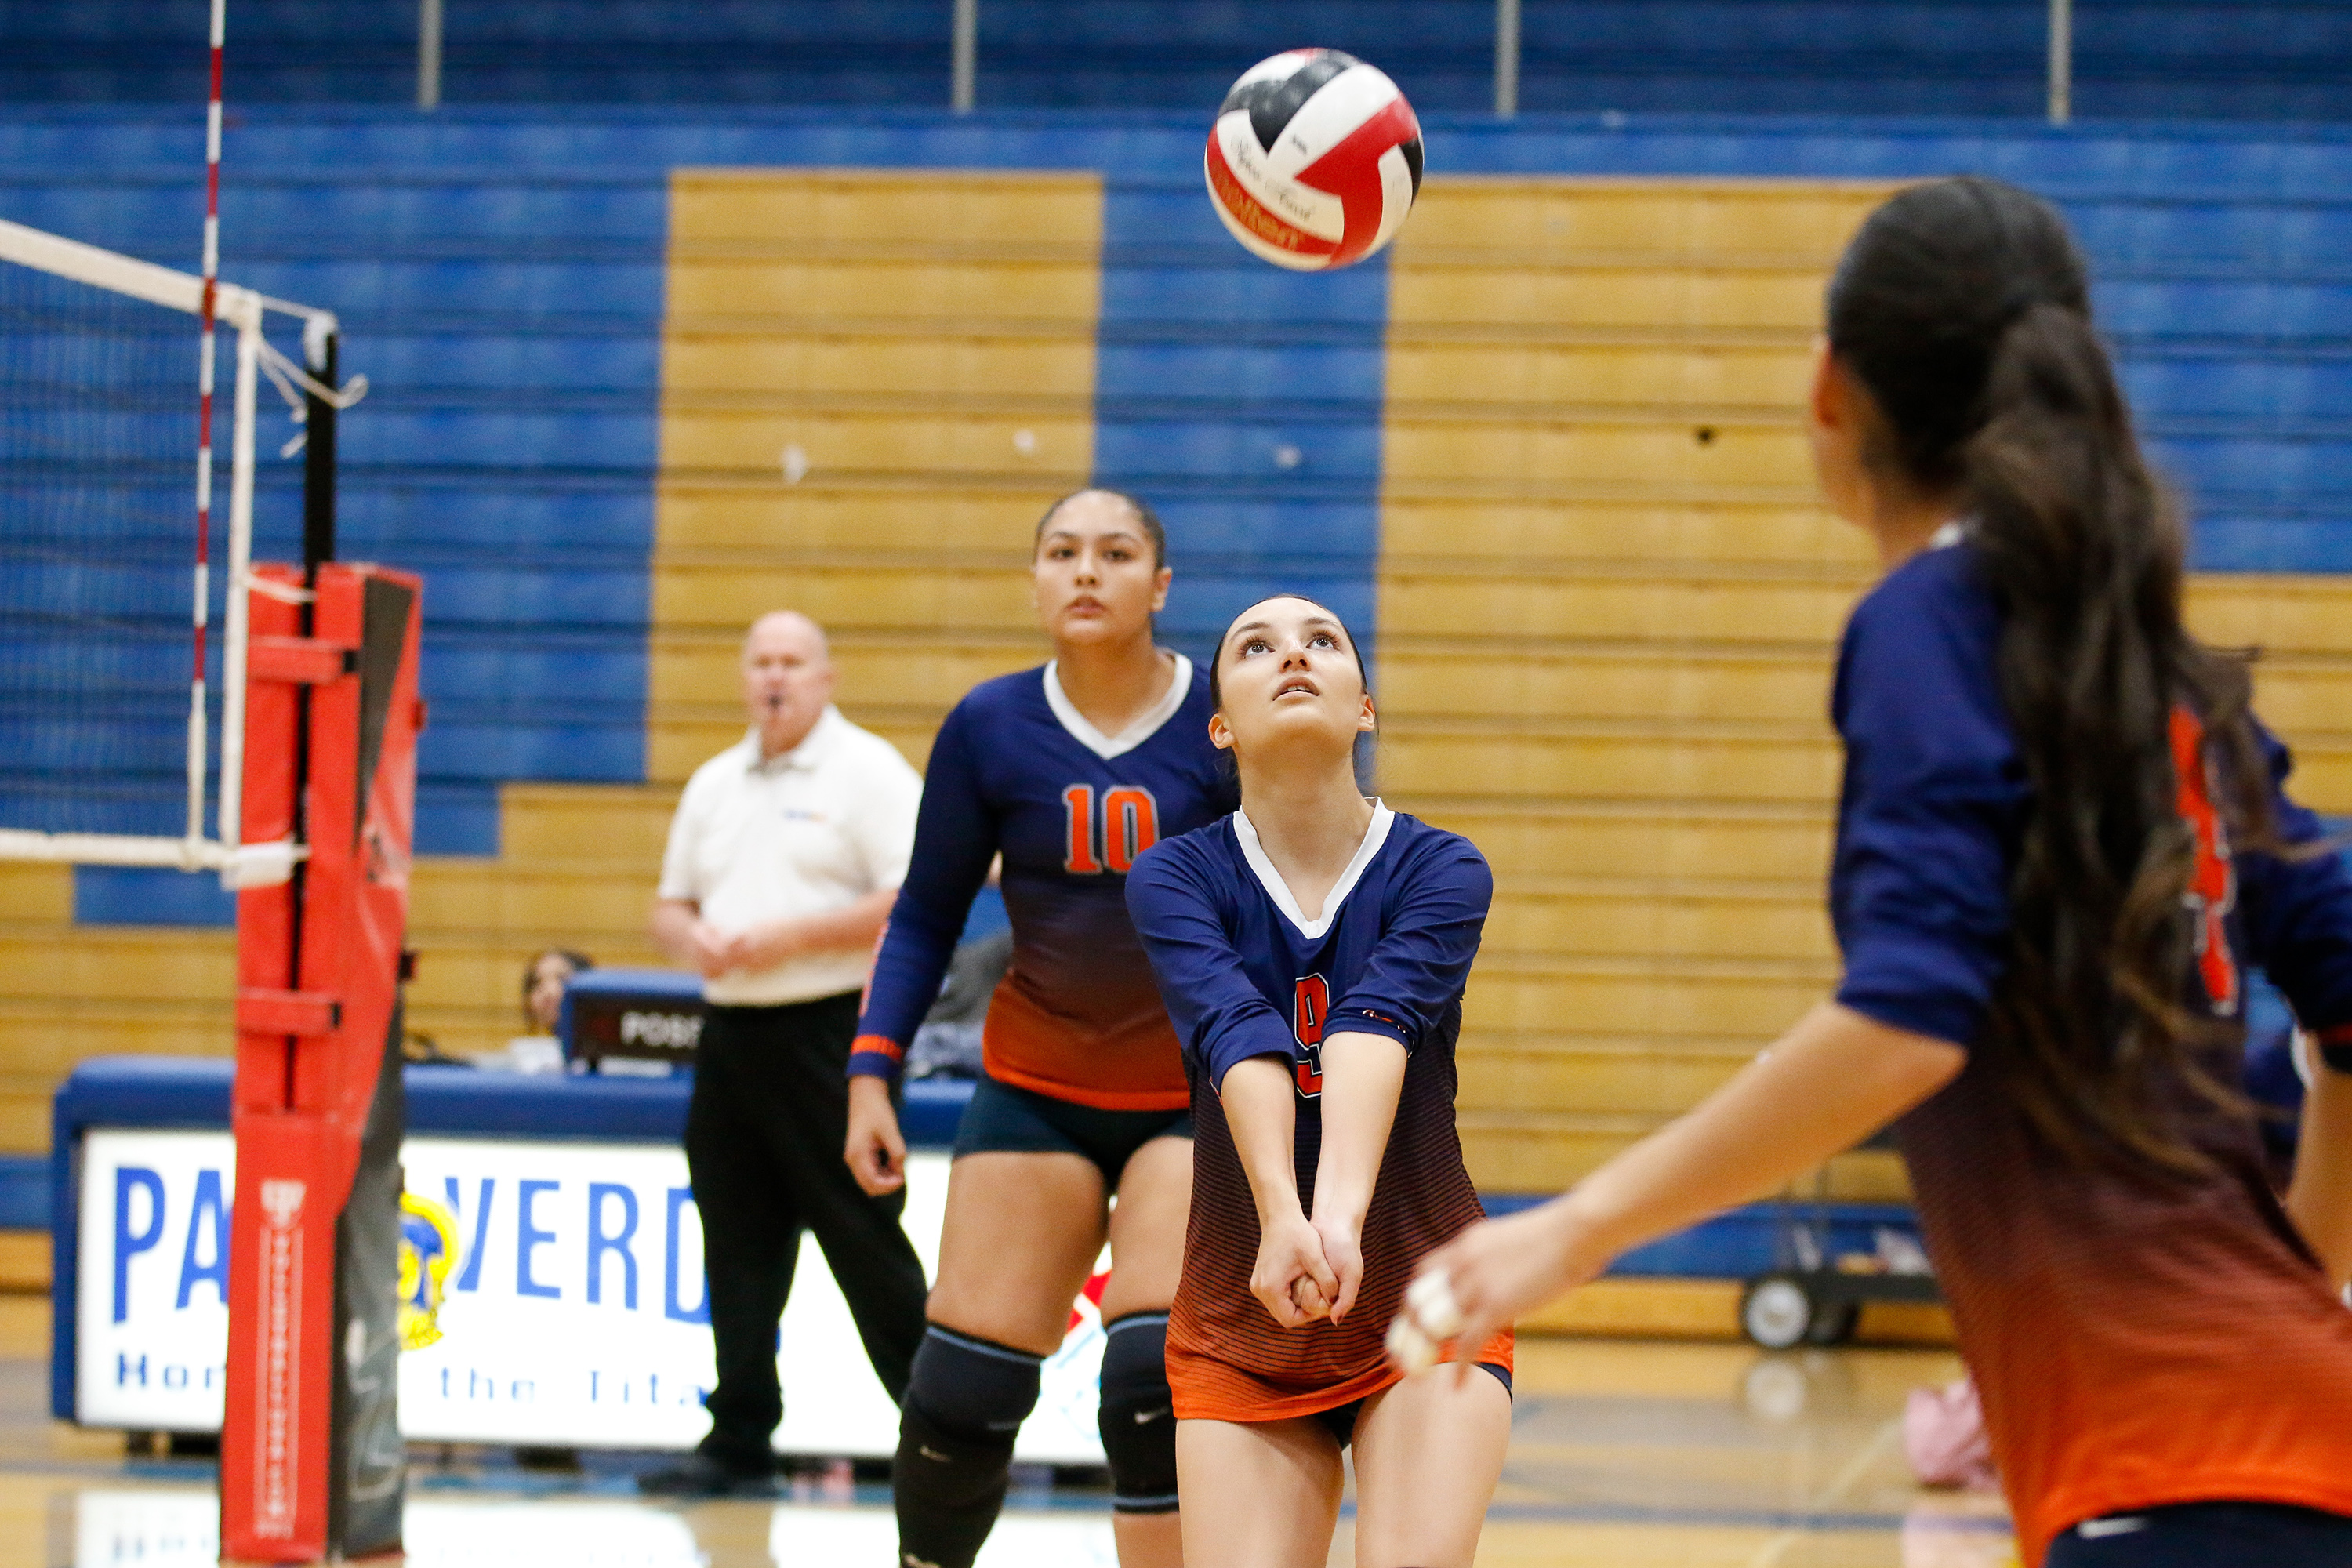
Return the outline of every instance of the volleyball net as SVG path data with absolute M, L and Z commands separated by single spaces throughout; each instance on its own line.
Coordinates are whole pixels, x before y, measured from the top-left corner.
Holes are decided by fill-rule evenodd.
M 226 393 L 209 433 L 200 428 L 198 389 L 213 338 L 200 330 L 206 286 L 201 278 L 0 220 L 0 859 L 217 870 L 230 887 L 281 876 L 293 847 L 239 845 L 247 635 L 245 607 L 252 549 L 261 380 L 269 379 L 292 406 L 294 439 L 273 445 L 282 459 L 316 442 L 302 469 L 306 515 L 313 488 L 332 485 L 332 417 L 365 389 L 332 387 L 337 322 L 331 312 L 279 301 L 225 282 L 214 286 Z M 271 317 L 300 332 L 301 363 L 270 344 Z

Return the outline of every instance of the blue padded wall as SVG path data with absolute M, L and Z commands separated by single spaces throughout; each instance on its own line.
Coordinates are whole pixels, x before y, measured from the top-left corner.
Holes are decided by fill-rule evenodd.
M 737 104 L 939 104 L 947 95 L 951 0 L 857 0 L 857 4 L 793 5 L 760 0 L 444 0 L 443 88 L 446 102 Z M 0 0 L 0 101 L 202 102 L 206 91 L 206 0 Z M 382 0 L 231 0 L 227 33 L 227 93 L 236 102 L 412 103 L 416 90 L 418 6 Z
M 2042 109 L 2047 0 L 1522 0 L 1521 107 L 1530 110 L 2039 114 Z M 445 0 L 445 102 L 768 107 L 816 104 L 938 108 L 948 96 L 950 0 L 865 0 L 816 5 L 739 0 Z M 980 0 L 979 100 L 984 107 L 1208 108 L 1248 63 L 1281 48 L 1318 43 L 1347 48 L 1385 66 L 1425 110 L 1478 111 L 1492 105 L 1493 0 Z M 2075 7 L 2076 112 L 2097 117 L 2322 120 L 2352 117 L 2352 4 L 2337 0 L 2103 0 Z M 205 0 L 0 0 L 0 101 L 200 102 L 205 93 Z M 236 0 L 229 12 L 229 89 L 232 102 L 410 103 L 415 91 L 415 5 L 375 0 Z
M 544 161 L 520 174 L 503 153 L 465 146 L 446 161 L 414 136 L 348 125 L 230 131 L 223 199 L 226 276 L 274 295 L 336 308 L 343 326 L 342 369 L 369 376 L 373 391 L 341 425 L 340 552 L 397 562 L 428 579 L 423 680 L 433 715 L 420 752 L 419 848 L 431 853 L 496 853 L 498 783 L 518 777 L 630 782 L 644 776 L 645 644 L 666 197 L 666 174 L 646 169 L 615 179 L 590 162 Z M 0 216 L 192 270 L 200 223 L 201 137 L 188 117 L 69 116 L 0 128 Z M 293 426 L 264 386 L 256 514 L 257 558 L 299 555 L 300 463 L 274 456 Z M 120 873 L 79 879 L 83 912 L 155 910 L 140 889 L 167 878 Z M 173 558 L 157 629 L 184 646 L 184 579 Z M 124 829 L 175 832 L 176 795 L 166 792 Z M 184 551 L 187 503 L 160 514 Z M 299 353 L 290 328 L 277 333 L 280 347 Z
M 1256 263 L 1223 235 L 1198 194 L 1195 129 L 1049 116 L 995 125 L 935 116 L 693 118 L 656 112 L 415 114 L 255 110 L 228 137 L 224 217 L 226 276 L 281 296 L 331 304 L 343 317 L 345 373 L 368 374 L 374 391 L 342 424 L 341 549 L 418 568 L 426 575 L 425 689 L 433 712 L 421 753 L 420 847 L 436 853 L 495 854 L 498 783 L 513 779 L 630 782 L 643 778 L 648 580 L 667 182 L 678 164 L 846 164 L 1108 168 L 1097 418 L 1097 477 L 1138 489 L 1164 508 L 1181 575 L 1165 623 L 1171 639 L 1201 655 L 1237 607 L 1277 586 L 1327 598 L 1371 642 L 1385 269 L 1374 264 L 1338 278 L 1298 278 Z M 194 259 L 196 139 L 182 117 L 68 110 L 0 123 L 0 214 L 184 268 Z M 144 873 L 91 873 L 77 884 L 83 919 L 183 921 L 226 911 Z M 256 552 L 282 557 L 297 549 L 298 465 L 265 459 Z M 158 636 L 174 638 L 171 595 L 158 592 Z M 287 427 L 265 410 L 265 454 Z M 179 512 L 164 507 L 161 525 L 179 538 Z

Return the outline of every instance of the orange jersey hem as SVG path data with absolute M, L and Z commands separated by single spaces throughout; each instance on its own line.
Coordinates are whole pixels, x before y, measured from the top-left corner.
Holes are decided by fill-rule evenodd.
M 2020 1522 L 2025 1565 L 2039 1568 L 2056 1536 L 2084 1521 L 2164 1507 L 2209 1502 L 2248 1502 L 2307 1508 L 2352 1519 L 2352 1478 L 2338 1476 L 2281 1476 L 2272 1471 L 2200 1470 L 2169 1484 L 2140 1488 L 2092 1484 L 2078 1485 L 2056 1491 L 2030 1511 L 2030 1523 Z
M 994 1080 L 1054 1099 L 1098 1110 L 1128 1111 L 1176 1111 L 1189 1109 L 1192 1098 L 1188 1089 L 1110 1091 L 1073 1085 L 1024 1073 L 998 1059 L 984 1059 L 986 1075 Z
M 1047 1009 L 1017 984 L 1015 973 L 1008 973 L 993 993 L 982 1034 L 982 1066 L 989 1078 L 1061 1100 L 1105 1110 L 1177 1110 L 1190 1107 L 1191 1093 L 1178 1041 L 1162 1011 L 1139 1034 L 1132 1025 L 1105 1035 Z
M 1402 1382 L 1404 1374 L 1384 1360 L 1356 1378 L 1303 1394 L 1234 1403 L 1192 1390 L 1190 1363 L 1201 1362 L 1222 1367 L 1242 1379 L 1263 1384 L 1264 1380 L 1245 1369 L 1171 1343 L 1165 1356 L 1173 1398 L 1173 1413 L 1178 1420 L 1203 1419 L 1251 1424 L 1313 1415 L 1365 1399 Z M 1474 1361 L 1515 1370 L 1515 1335 L 1508 1331 L 1489 1340 Z

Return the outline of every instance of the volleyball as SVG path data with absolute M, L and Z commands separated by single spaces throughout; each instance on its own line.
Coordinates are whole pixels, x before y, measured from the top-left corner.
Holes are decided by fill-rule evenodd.
M 1412 109 L 1394 82 L 1381 70 L 1337 49 L 1304 48 L 1281 53 L 1255 66 L 1235 82 L 1219 110 L 1203 154 L 1205 178 L 1213 206 L 1227 229 L 1250 252 L 1286 269 L 1328 270 L 1359 262 L 1391 243 L 1411 210 L 1421 183 L 1423 155 L 1420 128 Z

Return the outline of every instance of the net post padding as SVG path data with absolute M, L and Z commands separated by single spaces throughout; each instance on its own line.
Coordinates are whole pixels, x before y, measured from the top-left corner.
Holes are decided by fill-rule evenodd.
M 414 816 L 416 736 L 424 716 L 416 688 L 420 581 L 378 566 L 321 564 L 307 605 L 282 592 L 302 580 L 292 566 L 263 565 L 256 574 L 252 624 L 271 647 L 299 640 L 350 655 L 329 665 L 263 662 L 249 710 L 258 764 L 242 809 L 248 837 L 283 839 L 307 812 L 315 855 L 291 881 L 239 897 L 236 1198 L 231 1206 L 228 1341 L 220 1475 L 222 1552 L 236 1562 L 298 1563 L 362 1556 L 398 1547 L 404 1482 L 396 1415 L 400 987 Z

